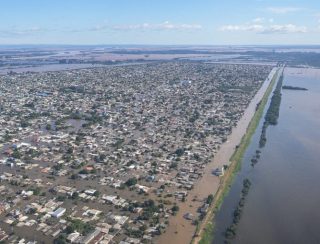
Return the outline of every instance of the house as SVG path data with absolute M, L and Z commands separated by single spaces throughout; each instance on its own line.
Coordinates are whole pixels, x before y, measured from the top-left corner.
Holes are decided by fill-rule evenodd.
M 95 189 L 87 189 L 89 190 L 85 190 L 85 193 L 88 195 L 93 195 L 97 192 L 96 191 Z
M 139 192 L 148 193 L 150 189 L 151 188 L 142 185 L 136 184 L 135 186 L 138 190 Z
M 66 209 L 65 208 L 61 208 L 61 207 L 57 209 L 53 212 L 51 214 L 52 217 L 59 218 L 62 216 L 63 216 L 63 215 L 66 211 Z
M 83 244 L 87 244 L 93 241 L 96 237 L 100 236 L 99 233 L 100 235 L 101 231 L 97 229 L 96 229 L 90 233 L 82 239 L 80 243 Z M 99 239 L 97 242 L 93 242 L 96 243 L 98 243 Z M 99 237 L 100 241 L 102 238 L 100 239 Z
M 191 213 L 187 213 L 183 215 L 184 218 L 188 220 L 192 220 L 193 219 L 193 215 Z
M 67 236 L 67 240 L 72 243 L 74 243 L 78 238 L 79 240 L 80 233 L 76 232 L 74 232 L 72 233 Z
M 219 176 L 219 177 L 224 175 L 224 169 L 223 166 L 220 170 L 220 168 L 217 168 L 211 172 L 215 175 L 218 176 Z
M 208 211 L 209 205 L 210 204 L 205 204 L 201 207 L 200 207 L 198 211 L 203 214 L 204 214 Z
M 109 203 L 113 203 L 117 198 L 117 196 L 109 195 L 104 195 L 103 194 L 102 199 Z

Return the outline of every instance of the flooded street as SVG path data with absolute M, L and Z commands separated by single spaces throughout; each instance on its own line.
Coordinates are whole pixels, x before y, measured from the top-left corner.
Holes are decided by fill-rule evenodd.
M 233 211 L 238 203 L 243 179 L 247 178 L 253 183 L 247 197 L 242 216 L 237 228 L 237 234 L 235 239 L 230 242 L 235 243 L 320 243 L 320 237 L 318 229 L 320 221 L 320 212 L 317 211 L 320 201 L 319 177 L 320 169 L 319 153 L 320 145 L 319 139 L 320 135 L 320 70 L 312 69 L 302 69 L 286 68 L 284 75 L 284 85 L 303 87 L 309 91 L 282 90 L 282 97 L 279 120 L 277 126 L 269 126 L 267 130 L 267 142 L 265 147 L 261 149 L 261 158 L 253 168 L 250 161 L 258 147 L 263 119 L 260 124 L 244 157 L 242 168 L 236 177 L 232 187 L 219 212 L 216 216 L 216 226 L 214 236 L 214 243 L 223 243 L 225 229 L 231 224 Z
M 186 213 L 190 213 L 196 215 L 198 209 L 201 205 L 203 200 L 210 194 L 215 194 L 219 187 L 220 179 L 212 174 L 212 168 L 221 167 L 225 164 L 229 164 L 229 160 L 238 144 L 240 143 L 241 139 L 246 132 L 248 126 L 255 112 L 257 103 L 261 100 L 267 89 L 274 75 L 276 74 L 277 68 L 274 68 L 255 96 L 251 101 L 244 113 L 242 117 L 237 124 L 232 130 L 232 133 L 228 136 L 228 140 L 221 145 L 213 160 L 207 165 L 203 176 L 190 192 L 188 197 L 185 202 L 182 202 L 179 206 L 180 210 L 175 217 L 170 219 L 170 224 L 165 233 L 160 236 L 158 243 L 175 243 L 179 244 L 188 243 L 192 238 L 196 227 L 192 223 L 188 223 L 183 216 Z

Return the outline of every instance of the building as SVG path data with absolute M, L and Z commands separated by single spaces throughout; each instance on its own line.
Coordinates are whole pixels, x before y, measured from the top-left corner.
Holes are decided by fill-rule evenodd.
M 222 166 L 220 170 L 220 168 L 216 168 L 215 171 L 214 169 L 212 173 L 217 176 L 219 176 L 219 177 L 224 175 L 224 169 Z
M 64 208 L 59 208 L 57 209 L 53 212 L 51 214 L 52 217 L 59 218 L 62 216 L 63 216 L 63 215 L 66 211 L 66 209 Z

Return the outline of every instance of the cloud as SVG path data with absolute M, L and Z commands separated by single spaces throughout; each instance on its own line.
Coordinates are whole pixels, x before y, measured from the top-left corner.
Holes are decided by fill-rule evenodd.
M 251 25 L 226 25 L 221 27 L 220 30 L 223 31 L 251 31 L 260 32 L 264 30 L 264 29 L 263 25 L 255 24 Z
M 287 24 L 285 25 L 272 25 L 266 28 L 262 33 L 268 34 L 269 33 L 278 33 L 282 34 L 293 33 L 305 33 L 307 32 L 307 28 L 304 26 L 298 26 L 291 24 Z
M 278 25 L 269 25 L 253 24 L 249 24 L 247 25 L 227 25 L 220 27 L 219 31 L 246 31 L 253 32 L 261 34 L 272 34 L 276 33 L 280 34 L 301 33 L 306 33 L 308 29 L 304 26 L 297 26 L 292 24 Z
M 141 24 L 127 25 L 99 25 L 95 27 L 88 29 L 90 31 L 96 31 L 96 32 L 112 30 L 115 31 L 144 31 L 148 30 L 157 31 L 168 31 L 173 30 L 177 31 L 182 30 L 180 31 L 193 30 L 198 30 L 202 29 L 202 26 L 198 24 L 175 24 L 168 22 L 170 21 L 165 21 L 165 22 L 158 24 L 145 23 Z
M 12 27 L 14 28 L 6 29 L 1 29 L 0 32 L 0 36 L 3 37 L 11 37 L 22 36 L 26 36 L 30 35 L 39 34 L 44 32 L 48 30 L 43 28 L 37 27 L 24 28 L 20 28 Z
M 285 14 L 295 12 L 302 10 L 301 8 L 291 7 L 269 7 L 268 6 L 267 11 L 275 14 Z
M 145 23 L 141 24 L 127 25 L 113 25 L 107 24 L 99 25 L 92 27 L 88 28 L 71 28 L 49 29 L 37 27 L 24 28 L 20 27 L 13 27 L 4 29 L 0 29 L 0 38 L 6 38 L 24 36 L 28 36 L 46 33 L 47 32 L 54 32 L 52 31 L 59 32 L 71 33 L 94 32 L 101 32 L 120 31 L 118 32 L 125 31 L 195 31 L 203 29 L 202 25 L 196 24 L 176 24 L 167 21 L 157 24 Z
M 261 24 L 266 22 L 273 23 L 274 21 L 274 19 L 272 18 L 267 19 L 260 17 L 258 17 L 254 19 L 250 22 L 249 23 L 257 24 Z
M 251 21 L 254 23 L 261 23 L 265 21 L 264 18 L 258 17 L 254 19 Z

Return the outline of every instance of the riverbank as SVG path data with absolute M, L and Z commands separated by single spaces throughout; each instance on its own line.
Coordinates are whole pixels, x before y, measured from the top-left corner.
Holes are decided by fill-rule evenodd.
M 209 194 L 216 194 L 221 184 L 221 178 L 212 175 L 212 168 L 220 168 L 224 165 L 229 163 L 231 158 L 234 153 L 236 147 L 240 144 L 243 137 L 247 132 L 249 123 L 256 112 L 257 105 L 262 99 L 272 81 L 277 69 L 275 67 L 270 73 L 268 77 L 263 84 L 244 112 L 242 118 L 238 121 L 237 126 L 232 129 L 232 133 L 228 136 L 227 141 L 221 145 L 212 162 L 208 164 L 202 177 L 189 193 L 185 202 L 178 203 L 180 209 L 176 216 L 170 217 L 169 220 L 170 224 L 164 233 L 159 238 L 156 243 L 170 243 L 181 244 L 190 243 L 194 237 L 194 234 L 200 227 L 193 225 L 191 221 L 187 221 L 183 216 L 187 213 L 197 216 L 198 215 L 197 211 Z M 233 164 L 230 164 L 229 168 L 226 172 L 227 175 L 231 170 Z
M 215 195 L 214 200 L 205 218 L 199 225 L 194 236 L 192 243 L 200 243 L 202 244 L 211 243 L 213 236 L 214 224 L 212 221 L 217 210 L 219 210 L 224 198 L 228 192 L 232 183 L 234 176 L 241 166 L 241 162 L 244 154 L 247 148 L 250 143 L 252 135 L 254 134 L 259 123 L 262 117 L 265 106 L 276 82 L 278 77 L 279 69 L 273 76 L 272 81 L 271 81 L 262 98 L 259 106 L 253 116 L 247 128 L 246 132 L 243 136 L 240 143 L 237 148 L 234 152 L 230 159 L 230 164 L 226 173 L 221 179 L 219 187 Z
M 252 188 L 247 196 L 241 219 L 237 226 L 236 236 L 228 242 L 240 244 L 253 243 L 267 244 L 272 243 L 316 243 L 320 236 L 317 227 L 320 221 L 318 212 L 316 211 L 319 200 L 320 189 L 318 188 L 320 167 L 319 163 L 320 133 L 318 129 L 320 125 L 319 101 L 320 89 L 320 70 L 312 69 L 299 69 L 286 67 L 284 74 L 284 85 L 288 84 L 307 88 L 309 92 L 297 92 L 282 90 L 282 97 L 278 122 L 276 126 L 270 126 L 267 133 L 268 141 L 266 145 L 261 151 L 261 156 L 258 163 L 252 168 L 251 160 L 257 149 L 263 121 L 261 120 L 249 146 L 246 151 L 241 165 L 241 169 L 234 178 L 231 189 L 225 198 L 221 207 L 215 216 L 214 239 L 212 243 L 224 243 L 225 237 L 225 230 L 232 224 L 233 212 L 237 205 L 242 182 L 247 177 L 252 183 Z

